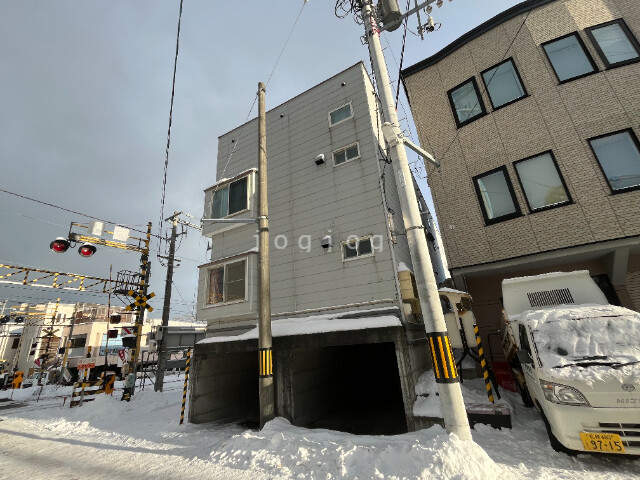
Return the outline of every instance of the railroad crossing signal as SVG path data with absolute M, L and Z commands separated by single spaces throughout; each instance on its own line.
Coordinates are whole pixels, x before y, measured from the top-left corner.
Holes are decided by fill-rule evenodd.
M 130 290 L 126 293 L 130 296 L 134 297 L 134 302 L 127 306 L 125 310 L 130 311 L 137 307 L 146 308 L 149 312 L 153 312 L 153 307 L 149 306 L 146 302 L 155 296 L 155 293 L 153 292 L 145 296 L 140 295 L 136 294 L 133 290 Z
M 57 329 L 55 330 L 51 328 L 50 328 L 42 330 L 44 334 L 43 337 L 45 338 L 49 338 L 54 337 L 57 331 Z

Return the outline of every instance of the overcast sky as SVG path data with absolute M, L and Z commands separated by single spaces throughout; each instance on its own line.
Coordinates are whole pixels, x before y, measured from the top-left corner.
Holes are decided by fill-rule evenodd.
M 150 220 L 156 236 L 158 228 L 178 15 L 180 0 L 124 0 L 109 2 L 93 0 L 53 1 L 3 0 L 0 4 L 0 146 L 1 163 L 0 188 L 142 230 Z M 259 81 L 267 81 L 304 1 L 228 2 L 184 0 L 164 217 L 178 209 L 200 217 L 203 209 L 203 189 L 215 182 L 218 136 L 242 124 L 248 116 Z M 370 71 L 368 49 L 359 42 L 364 30 L 349 17 L 341 20 L 334 16 L 334 1 L 308 0 L 265 93 L 268 110 L 362 60 Z M 60 255 L 49 251 L 49 244 L 56 236 L 66 236 L 70 222 L 87 222 L 86 218 L 0 192 L 0 262 L 108 278 L 111 264 L 114 270 L 138 270 L 139 254 L 103 247 L 90 259 L 81 258 L 75 250 Z M 443 26 L 422 41 L 413 33 L 407 35 L 404 64 L 405 68 L 435 53 L 472 28 L 514 4 L 519 0 L 454 0 L 434 9 L 434 19 Z M 180 247 L 181 266 L 175 271 L 171 317 L 188 316 L 194 312 L 198 265 L 206 262 L 206 241 L 192 229 Z M 57 298 L 58 293 L 35 288 L 0 284 L 0 301 L 35 303 Z M 158 241 L 153 239 L 151 291 L 155 291 L 153 318 L 160 318 L 166 271 L 156 260 Z M 401 28 L 381 39 L 393 82 L 397 81 L 402 38 Z M 106 295 L 62 293 L 65 301 L 106 302 Z M 408 25 L 415 32 L 415 15 Z

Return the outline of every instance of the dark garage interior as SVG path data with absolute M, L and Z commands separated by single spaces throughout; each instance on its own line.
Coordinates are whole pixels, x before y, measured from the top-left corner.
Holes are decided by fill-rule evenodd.
M 292 361 L 293 407 L 293 423 L 300 426 L 332 429 L 357 434 L 394 434 L 405 433 L 407 429 L 394 343 L 377 343 L 326 347 L 310 351 L 294 353 Z

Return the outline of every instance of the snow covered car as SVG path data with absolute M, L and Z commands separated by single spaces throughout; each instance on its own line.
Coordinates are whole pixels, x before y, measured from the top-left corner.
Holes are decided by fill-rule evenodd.
M 42 377 L 43 382 L 44 382 L 46 378 L 46 374 L 44 373 L 33 373 L 33 374 L 27 377 L 22 383 L 22 388 L 29 388 L 33 386 L 38 384 L 38 380 L 41 375 Z
M 583 451 L 640 455 L 640 314 L 628 309 L 608 304 L 605 297 L 585 271 L 562 274 L 558 273 L 504 280 L 503 284 L 506 324 L 510 334 L 503 337 L 504 352 L 513 351 L 511 364 L 518 378 L 524 404 L 535 405 L 542 415 L 552 447 L 556 450 L 568 453 Z M 523 310 L 524 298 L 529 298 L 529 310 Z M 547 303 L 532 310 L 531 303 Z M 582 303 L 586 298 L 598 303 Z M 512 340 L 504 341 L 510 335 Z

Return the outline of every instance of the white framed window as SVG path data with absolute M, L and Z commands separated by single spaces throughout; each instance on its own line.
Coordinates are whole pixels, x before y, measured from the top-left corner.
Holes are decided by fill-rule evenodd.
M 371 241 L 371 236 L 349 239 L 342 243 L 342 257 L 343 261 L 347 261 L 369 256 L 373 256 L 374 254 Z
M 329 112 L 329 125 L 333 126 L 347 120 L 353 116 L 352 107 L 351 102 L 348 103 L 336 109 Z
M 224 304 L 246 300 L 247 282 L 247 265 L 246 258 L 238 261 L 233 261 L 222 264 L 216 265 L 208 269 L 207 300 L 207 305 Z
M 347 162 L 353 160 L 360 158 L 359 145 L 358 141 L 357 143 L 352 144 L 340 149 L 333 152 L 333 162 L 334 166 L 337 166 Z
M 245 176 L 221 187 L 213 193 L 212 208 L 212 218 L 223 218 L 248 210 L 248 176 Z

